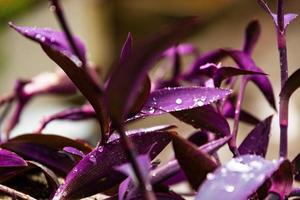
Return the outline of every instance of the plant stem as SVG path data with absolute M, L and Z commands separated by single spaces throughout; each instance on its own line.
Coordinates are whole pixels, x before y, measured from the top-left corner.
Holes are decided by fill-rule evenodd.
M 280 60 L 281 83 L 281 89 L 288 78 L 288 69 L 287 52 L 285 34 L 284 21 L 284 17 L 283 0 L 278 0 L 277 3 L 277 38 L 278 48 Z M 280 147 L 279 154 L 282 158 L 287 156 L 288 147 L 287 143 L 288 118 L 288 102 L 281 98 L 280 96 L 279 104 L 280 110 L 279 108 L 280 132 Z
M 137 153 L 135 149 L 134 145 L 130 139 L 131 138 L 128 138 L 126 134 L 122 128 L 118 128 L 119 132 L 125 152 L 132 167 L 134 171 L 142 191 L 143 191 L 144 199 L 147 200 L 156 200 L 156 198 L 152 190 L 152 186 L 150 182 L 144 177 L 140 166 L 136 158 L 137 158 Z
M 14 198 L 18 197 L 19 198 L 25 200 L 37 200 L 29 195 L 23 193 L 11 188 L 4 185 L 0 184 L 0 191 L 2 192 L 10 195 Z
M 81 55 L 79 50 L 73 38 L 71 31 L 63 13 L 62 8 L 59 2 L 59 0 L 50 0 L 51 4 L 51 7 L 55 13 L 60 25 L 63 30 L 68 41 L 73 51 L 73 52 L 78 58 L 81 62 L 82 63 L 82 67 L 85 68 L 86 66 L 85 60 Z
M 240 86 L 238 97 L 236 103 L 235 111 L 234 122 L 232 133 L 232 137 L 230 141 L 229 142 L 229 147 L 231 151 L 232 151 L 235 156 L 238 156 L 239 154 L 238 150 L 237 149 L 236 140 L 238 131 L 240 114 L 241 108 L 241 107 L 243 100 L 245 92 L 246 86 L 249 80 L 248 76 L 244 76 L 242 79 Z

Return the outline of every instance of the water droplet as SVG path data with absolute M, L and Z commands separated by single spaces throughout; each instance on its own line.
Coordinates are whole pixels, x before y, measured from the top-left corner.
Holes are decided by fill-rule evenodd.
M 98 148 L 98 152 L 103 152 L 103 147 L 101 146 L 99 147 Z
M 215 175 L 211 173 L 208 173 L 207 175 L 207 179 L 210 180 L 211 180 L 215 179 Z
M 233 159 L 234 160 L 229 161 L 226 165 L 227 169 L 234 172 L 249 172 L 251 169 L 248 165 L 238 162 Z
M 155 111 L 156 110 L 152 107 L 151 106 L 148 112 L 151 114 L 153 114 Z
M 95 155 L 91 154 L 93 155 L 90 155 L 89 160 L 94 164 L 98 163 L 97 162 Z
M 178 105 L 182 104 L 182 99 L 178 98 L 176 100 L 176 104 L 178 104 Z
M 51 12 L 54 12 L 56 9 L 57 8 L 53 5 L 51 5 L 49 9 L 50 9 Z
M 36 34 L 35 37 L 37 39 L 41 39 L 42 35 L 40 34 Z
M 82 63 L 77 56 L 73 55 L 71 55 L 70 58 L 76 65 L 77 67 L 81 67 L 82 65 Z
M 257 161 L 253 160 L 255 161 L 252 161 L 248 164 L 251 166 L 255 168 L 260 169 L 264 166 L 263 165 L 261 162 Z
M 234 186 L 230 185 L 225 185 L 225 190 L 228 192 L 233 192 L 235 190 Z

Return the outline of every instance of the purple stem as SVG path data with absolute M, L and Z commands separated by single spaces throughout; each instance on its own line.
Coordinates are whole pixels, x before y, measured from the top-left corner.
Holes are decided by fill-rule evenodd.
M 237 155 L 238 157 L 239 153 L 237 149 L 237 145 L 236 142 L 239 125 L 239 121 L 241 108 L 244 97 L 246 86 L 249 80 L 249 78 L 248 76 L 244 76 L 241 81 L 240 86 L 239 93 L 237 98 L 235 110 L 234 123 L 232 133 L 232 137 L 230 141 L 229 142 L 229 147 L 232 152 L 236 157 Z
M 71 31 L 63 13 L 62 8 L 59 2 L 59 0 L 50 0 L 51 4 L 51 7 L 55 13 L 60 25 L 63 30 L 68 41 L 73 51 L 73 52 L 78 58 L 81 62 L 82 63 L 82 67 L 85 68 L 86 66 L 85 59 L 82 57 L 78 48 L 76 45 L 72 35 Z
M 281 83 L 281 89 L 288 78 L 288 69 L 287 52 L 285 35 L 284 24 L 284 17 L 283 0 L 278 0 L 277 3 L 277 22 L 278 26 L 277 31 L 277 38 L 278 48 L 280 60 Z M 284 157 L 288 156 L 287 155 L 288 147 L 287 141 L 288 120 L 288 101 L 283 99 L 284 98 L 280 97 L 279 104 L 280 110 L 279 108 L 280 132 L 280 145 L 279 156 Z
M 137 161 L 137 153 L 133 143 L 132 142 L 127 136 L 121 127 L 120 129 L 119 127 L 119 133 L 122 140 L 122 144 L 129 161 L 137 178 L 140 187 L 143 192 L 144 198 L 146 200 L 156 200 L 156 198 L 152 189 L 152 185 L 151 184 L 148 180 L 144 178 L 141 168 L 141 167 Z
M 11 196 L 16 198 L 17 199 L 16 197 L 18 197 L 18 199 L 21 198 L 19 199 L 30 200 L 37 200 L 29 195 L 23 193 L 11 188 L 4 185 L 0 184 L 0 191 L 4 193 L 9 194 Z

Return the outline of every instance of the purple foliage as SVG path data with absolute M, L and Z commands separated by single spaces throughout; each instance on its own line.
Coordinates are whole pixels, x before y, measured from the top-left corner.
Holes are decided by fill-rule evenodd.
M 27 80 L 17 80 L 13 92 L 0 98 L 0 106 L 7 105 L 0 117 L 0 123 L 6 118 L 13 101 L 16 106 L 1 132 L 0 149 L 0 192 L 8 194 L 14 198 L 35 199 L 29 194 L 25 194 L 9 185 L 20 177 L 42 172 L 47 182 L 48 198 L 56 200 L 77 199 L 100 193 L 107 195 L 109 199 L 129 200 L 130 199 L 163 200 L 184 199 L 180 193 L 172 190 L 170 186 L 184 181 L 190 184 L 192 192 L 196 199 L 285 199 L 289 197 L 300 196 L 300 188 L 293 188 L 293 180 L 300 181 L 300 153 L 291 163 L 287 157 L 288 107 L 291 95 L 300 87 L 300 68 L 288 77 L 285 35 L 287 27 L 298 15 L 289 13 L 285 14 L 283 8 L 283 0 L 278 0 L 277 13 L 273 13 L 264 0 L 257 0 L 258 4 L 265 10 L 274 22 L 277 34 L 281 73 L 281 87 L 279 108 L 281 137 L 280 142 L 280 155 L 278 159 L 270 161 L 266 159 L 271 131 L 272 115 L 262 120 L 242 108 L 246 86 L 250 80 L 257 86 L 272 108 L 276 110 L 275 96 L 270 80 L 261 67 L 257 66 L 252 56 L 256 44 L 259 38 L 261 30 L 258 20 L 253 20 L 247 25 L 242 50 L 224 46 L 201 54 L 195 44 L 180 42 L 188 34 L 193 34 L 200 23 L 198 18 L 187 18 L 156 32 L 150 37 L 140 42 L 134 42 L 132 34 L 128 33 L 119 57 L 105 79 L 100 81 L 99 75 L 86 56 L 88 50 L 79 38 L 72 35 L 58 0 L 50 0 L 62 31 L 56 31 L 46 28 L 23 27 L 8 23 L 12 28 L 22 35 L 39 44 L 44 52 L 61 68 L 53 73 L 43 73 Z M 11 138 L 10 132 L 19 123 L 22 112 L 32 98 L 41 95 L 73 95 L 79 90 L 85 100 L 83 105 L 65 110 L 43 118 L 35 133 L 27 134 Z M 97 120 L 101 130 L 101 137 L 95 147 L 80 139 L 76 140 L 56 135 L 45 135 L 40 132 L 53 120 L 70 120 L 75 121 L 93 118 Z M 138 121 L 146 117 L 153 118 L 168 113 L 178 120 L 166 125 L 145 127 L 127 131 L 127 125 L 133 121 Z M 169 144 L 173 144 L 174 158 L 163 164 L 154 160 Z M 254 127 L 239 144 L 237 144 L 238 126 L 240 122 L 244 122 Z M 185 139 L 177 129 L 182 121 L 195 129 Z M 229 146 L 234 158 L 224 163 L 222 155 L 218 150 L 226 145 Z M 167 60 L 168 67 L 159 65 L 157 71 L 172 75 L 169 79 L 155 73 L 149 73 L 161 60 Z M 228 57 L 234 61 L 233 66 L 224 66 L 219 62 Z M 181 62 L 185 56 L 189 56 L 190 63 Z M 237 95 L 236 87 L 241 77 L 240 90 Z M 228 119 L 235 119 L 232 128 Z M 65 179 L 61 185 L 58 181 L 58 177 Z

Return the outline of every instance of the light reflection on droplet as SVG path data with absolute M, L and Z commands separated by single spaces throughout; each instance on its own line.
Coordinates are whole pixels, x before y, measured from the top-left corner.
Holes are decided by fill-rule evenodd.
M 235 190 L 234 186 L 230 185 L 225 185 L 225 190 L 228 192 L 233 192 Z
M 178 104 L 178 105 L 182 104 L 182 99 L 178 98 L 176 100 L 176 104 Z

